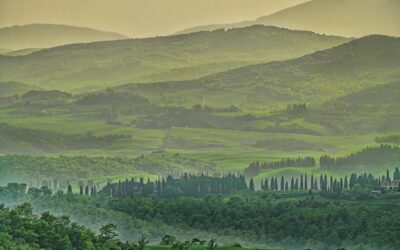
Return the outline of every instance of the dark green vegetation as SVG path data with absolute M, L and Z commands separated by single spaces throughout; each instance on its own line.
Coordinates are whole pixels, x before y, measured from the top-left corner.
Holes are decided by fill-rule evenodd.
M 108 183 L 98 194 L 112 197 L 141 196 L 147 197 L 154 194 L 162 197 L 171 198 L 176 198 L 182 196 L 190 196 L 194 197 L 205 196 L 213 194 L 228 194 L 241 192 L 250 190 L 248 189 L 244 176 L 240 176 L 230 175 L 219 178 L 215 178 L 203 175 L 199 176 L 189 174 L 185 174 L 180 178 L 174 178 L 170 175 L 165 179 L 160 179 L 153 182 L 149 180 L 145 183 L 143 177 L 139 181 L 134 179 L 116 183 L 114 184 Z M 251 188 L 254 192 L 254 182 Z M 83 190 L 83 185 L 80 189 Z
M 400 3 L 395 0 L 312 0 L 296 6 L 289 8 L 268 16 L 261 17 L 253 21 L 221 25 L 212 25 L 196 27 L 179 32 L 180 33 L 186 33 L 225 28 L 240 27 L 244 27 L 256 24 L 269 25 L 301 30 L 308 30 L 323 34 L 332 34 L 350 37 L 359 37 L 371 34 L 380 34 L 400 36 Z
M 47 212 L 44 213 L 39 216 L 33 214 L 32 209 L 29 203 L 24 203 L 10 210 L 0 204 L 0 219 L 2 222 L 0 232 L 0 244 L 2 249 L 22 249 L 26 250 L 35 249 L 63 249 L 67 250 L 78 249 L 121 249 L 140 249 L 133 246 L 135 244 L 123 243 L 116 239 L 115 229 L 110 225 L 105 226 L 100 230 L 100 234 L 96 235 L 86 228 L 70 221 L 68 216 L 56 217 Z
M 320 158 L 320 166 L 323 168 L 336 168 L 334 169 L 343 168 L 351 168 L 355 166 L 374 166 L 375 169 L 380 168 L 384 168 L 385 166 L 396 165 L 400 160 L 400 148 L 387 145 L 382 145 L 378 148 L 366 148 L 359 152 L 344 157 L 334 158 L 325 155 Z
M 45 187 L 41 189 L 31 187 L 26 194 L 26 185 L 11 184 L 0 189 L 0 197 L 2 202 L 31 202 L 37 210 L 50 210 L 72 216 L 72 220 L 78 220 L 87 224 L 94 229 L 99 229 L 98 222 L 104 223 L 110 221 L 117 223 L 121 238 L 130 239 L 139 232 L 147 234 L 152 242 L 159 242 L 161 237 L 167 233 L 171 235 L 179 235 L 179 240 L 188 240 L 193 242 L 192 238 L 204 239 L 204 231 L 210 237 L 218 234 L 221 244 L 235 236 L 241 242 L 250 242 L 254 245 L 260 244 L 287 249 L 337 249 L 343 247 L 347 249 L 397 249 L 400 245 L 398 237 L 399 223 L 397 219 L 399 212 L 400 197 L 398 192 L 388 191 L 375 197 L 368 192 L 377 185 L 369 180 L 379 180 L 364 174 L 353 174 L 342 188 L 336 180 L 328 185 L 326 190 L 321 186 L 322 191 L 318 192 L 316 186 L 310 186 L 309 191 L 302 189 L 266 189 L 262 192 L 251 192 L 251 183 L 248 191 L 229 195 L 214 195 L 196 198 L 191 195 L 176 198 L 159 196 L 154 193 L 146 197 L 139 194 L 123 196 L 105 197 L 101 193 L 92 195 L 74 194 L 70 191 L 66 194 L 58 193 L 54 195 Z M 393 176 L 399 180 L 400 176 L 398 168 Z M 185 185 L 190 185 L 183 176 L 182 180 Z M 174 243 L 163 242 L 168 246 Z M 173 181 L 169 185 L 176 185 Z
M 167 235 L 162 238 L 162 245 L 158 246 L 150 246 L 147 238 L 142 234 L 136 242 L 129 243 L 118 240 L 117 227 L 113 224 L 107 224 L 100 227 L 98 235 L 83 226 L 71 221 L 68 216 L 64 216 L 56 217 L 48 212 L 44 212 L 39 215 L 33 213 L 33 209 L 29 203 L 23 203 L 11 209 L 5 208 L 3 204 L 0 204 L 0 221 L 2 222 L 0 230 L 0 244 L 2 249 L 11 250 L 37 250 L 41 249 L 70 250 L 74 249 L 81 250 L 140 250 L 193 249 L 197 249 L 212 250 L 217 248 L 223 250 L 235 250 L 244 249 L 237 243 L 231 247 L 220 247 L 216 244 L 217 240 L 213 238 L 208 241 L 196 239 L 194 237 L 192 241 L 180 242 L 175 238 Z M 0 193 L 2 195 L 8 191 L 1 188 Z M 10 186 L 6 188 L 12 190 Z
M 251 64 L 290 59 L 320 50 L 326 49 L 350 41 L 345 38 L 317 35 L 310 32 L 294 31 L 272 27 L 255 26 L 246 28 L 226 31 L 222 30 L 175 36 L 82 44 L 64 46 L 40 51 L 29 55 L 17 57 L 0 57 L 0 81 L 20 81 L 45 88 L 68 90 L 75 90 L 79 88 L 90 87 L 86 89 L 101 88 L 132 82 L 148 82 L 172 80 L 187 80 L 217 72 Z
M 64 25 L 46 24 L 29 24 L 29 25 L 6 27 L 0 29 L 0 47 L 12 50 L 18 50 L 32 48 L 46 48 L 75 43 L 83 43 L 99 41 L 111 40 L 126 39 L 127 37 L 120 34 L 110 32 L 100 31 L 88 28 L 68 26 Z

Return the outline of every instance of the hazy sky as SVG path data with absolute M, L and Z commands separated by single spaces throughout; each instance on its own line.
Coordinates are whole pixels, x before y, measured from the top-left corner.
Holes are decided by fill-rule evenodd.
M 33 23 L 49 23 L 64 24 L 89 27 L 99 29 L 118 32 L 133 37 L 140 37 L 170 34 L 183 29 L 201 25 L 236 22 L 246 20 L 251 20 L 261 16 L 267 15 L 288 7 L 304 2 L 309 0 L 0 0 L 0 27 Z

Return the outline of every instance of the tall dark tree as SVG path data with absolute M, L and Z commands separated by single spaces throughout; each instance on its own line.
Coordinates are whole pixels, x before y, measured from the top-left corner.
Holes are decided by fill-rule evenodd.
M 292 177 L 291 180 L 290 189 L 292 192 L 295 188 L 294 178 Z
M 305 178 L 304 176 L 305 181 L 304 179 L 304 184 L 305 190 L 308 190 L 308 184 L 307 173 L 305 173 Z
M 255 190 L 255 188 L 253 178 L 251 178 L 250 181 L 249 186 L 249 190 L 252 192 L 256 191 Z
M 303 190 L 304 188 L 304 184 L 303 175 L 301 175 L 300 180 L 300 190 Z

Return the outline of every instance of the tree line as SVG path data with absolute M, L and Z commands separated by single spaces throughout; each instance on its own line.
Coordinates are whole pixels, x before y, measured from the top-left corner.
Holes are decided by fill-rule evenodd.
M 387 170 L 385 175 L 376 177 L 369 173 L 357 174 L 359 173 L 353 173 L 349 176 L 339 177 L 335 177 L 331 175 L 328 178 L 327 174 L 314 175 L 314 174 L 309 175 L 305 174 L 298 177 L 284 178 L 286 176 L 265 178 L 261 182 L 261 190 L 266 191 L 300 191 L 317 190 L 327 192 L 339 192 L 352 189 L 356 186 L 364 188 L 374 189 L 378 190 L 382 188 L 382 184 L 388 181 L 396 180 L 400 180 L 400 171 L 398 166 L 391 175 L 389 170 Z M 400 191 L 400 185 L 397 190 Z
M 133 178 L 130 180 L 120 181 L 117 183 L 108 183 L 98 194 L 114 197 L 120 197 L 140 195 L 146 197 L 153 194 L 171 198 L 182 196 L 203 196 L 213 194 L 229 194 L 249 190 L 244 176 L 229 175 L 221 177 L 213 177 L 202 175 L 189 174 L 185 173 L 179 178 L 175 178 L 170 175 L 166 178 L 161 178 L 155 181 L 151 181 L 148 179 L 146 183 L 143 177 L 137 179 Z
M 347 156 L 334 158 L 328 155 L 324 155 L 319 158 L 319 163 L 322 168 L 349 168 L 359 166 L 367 166 L 376 167 L 390 165 L 400 162 L 400 147 L 384 144 L 383 144 L 378 147 L 368 147 L 356 153 L 351 154 Z M 317 165 L 317 161 L 314 157 L 306 156 L 307 157 L 289 158 L 285 158 L 278 161 L 266 162 L 268 161 L 263 162 L 255 161 L 250 163 L 244 171 L 244 175 L 248 177 L 255 177 L 263 171 L 270 169 L 293 167 L 314 167 Z
M 392 163 L 398 163 L 400 160 L 400 147 L 396 146 L 386 145 L 381 145 L 378 147 L 368 147 L 364 149 L 359 152 L 351 154 L 347 156 L 334 158 L 326 155 L 320 157 L 320 166 L 323 168 L 345 168 L 357 166 L 372 166 L 376 167 L 381 166 Z
M 266 162 L 268 161 L 263 162 L 255 161 L 249 164 L 249 165 L 244 171 L 244 175 L 247 176 L 252 177 L 257 176 L 260 172 L 264 170 L 280 168 L 289 167 L 312 167 L 316 166 L 316 162 L 314 158 L 310 156 L 305 157 L 291 158 L 286 158 L 279 160 L 281 161 Z

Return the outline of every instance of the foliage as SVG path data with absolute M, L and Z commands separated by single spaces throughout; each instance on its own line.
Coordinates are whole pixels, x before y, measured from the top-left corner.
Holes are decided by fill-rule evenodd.
M 129 181 L 121 182 L 113 184 L 109 183 L 99 192 L 100 195 L 104 195 L 112 197 L 119 197 L 148 196 L 155 195 L 168 198 L 175 198 L 183 196 L 204 196 L 212 194 L 227 194 L 240 192 L 249 190 L 248 189 L 244 176 L 227 175 L 220 178 L 216 177 L 217 178 L 202 175 L 198 176 L 190 174 L 185 174 L 180 178 L 175 179 L 170 175 L 166 179 L 158 180 L 152 183 L 149 179 L 145 184 L 143 176 L 139 181 L 133 178 Z M 254 191 L 254 182 L 251 190 Z
M 345 157 L 332 158 L 326 155 L 320 157 L 320 163 L 321 167 L 326 168 L 348 168 L 356 166 L 373 166 L 377 167 L 381 166 L 385 166 L 389 164 L 396 164 L 400 159 L 400 148 L 396 146 L 384 145 L 379 146 L 381 147 L 368 147 L 358 152 Z
M 0 231 L 0 241 L 2 249 L 63 249 L 67 250 L 72 249 L 109 249 L 112 245 L 114 250 L 134 249 L 133 246 L 127 243 L 123 243 L 116 239 L 115 226 L 111 225 L 106 225 L 100 229 L 101 234 L 98 236 L 86 228 L 75 223 L 71 223 L 67 216 L 56 217 L 47 212 L 45 212 L 38 216 L 32 213 L 32 209 L 29 203 L 24 203 L 11 210 L 0 204 L 0 221 L 2 221 Z
M 265 162 L 259 163 L 261 162 L 257 161 L 250 163 L 248 167 L 244 170 L 244 174 L 251 177 L 256 176 L 263 170 L 274 169 L 274 168 L 295 167 L 314 167 L 316 164 L 315 159 L 312 157 L 300 157 L 295 159 L 289 158 L 283 159 L 279 161 L 269 162 Z
M 195 171 L 202 171 L 211 173 L 215 173 L 217 169 L 215 165 L 180 154 L 171 154 L 164 152 L 156 152 L 147 156 L 141 156 L 136 158 L 120 157 L 98 157 L 76 156 L 55 156 L 57 157 L 45 156 L 12 155 L 0 156 L 0 175 L 1 179 L 7 179 L 22 180 L 35 185 L 40 186 L 44 182 L 49 186 L 57 190 L 56 181 L 59 184 L 71 181 L 89 180 L 96 177 L 118 175 L 130 173 L 136 173 L 144 171 L 149 174 L 160 175 L 167 175 L 173 172 L 177 173 L 190 170 Z

